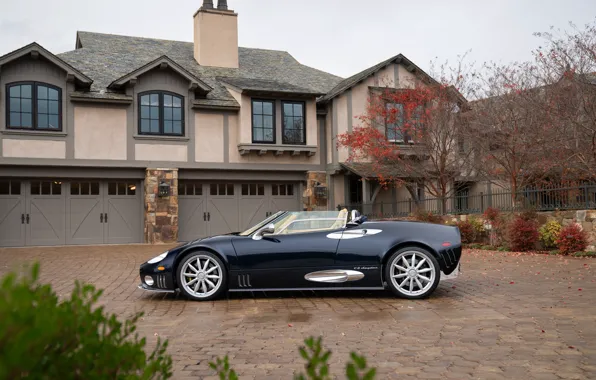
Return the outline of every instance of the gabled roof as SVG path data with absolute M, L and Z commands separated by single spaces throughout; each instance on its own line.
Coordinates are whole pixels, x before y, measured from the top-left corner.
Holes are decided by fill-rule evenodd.
M 281 81 L 260 79 L 232 77 L 217 77 L 222 83 L 230 85 L 244 93 L 283 93 L 301 95 L 320 96 L 325 94 L 308 88 Z
M 331 100 L 335 97 L 348 90 L 393 63 L 404 65 L 409 71 L 418 73 L 430 83 L 437 83 L 436 81 L 402 54 L 399 54 L 390 58 L 364 70 L 352 76 L 341 81 L 327 93 L 324 97 L 319 100 L 320 103 L 325 103 Z
M 175 41 L 116 35 L 85 32 L 77 32 L 76 49 L 59 55 L 64 60 L 94 80 L 91 90 L 95 98 L 107 97 L 109 93 L 117 90 L 108 87 L 134 71 L 162 57 L 166 56 L 194 77 L 199 79 L 212 89 L 201 102 L 201 106 L 219 106 L 223 104 L 238 104 L 218 77 L 245 78 L 280 82 L 323 94 L 327 92 L 343 79 L 342 78 L 301 64 L 287 52 L 239 47 L 239 68 L 223 68 L 198 65 L 194 58 L 194 47 L 192 42 Z
M 64 60 L 50 52 L 37 43 L 34 42 L 21 48 L 6 54 L 0 57 L 0 66 L 4 65 L 12 61 L 27 55 L 34 54 L 40 55 L 65 71 L 84 85 L 92 85 L 93 80 Z
M 188 80 L 199 92 L 207 93 L 214 89 L 208 85 L 178 64 L 171 59 L 167 55 L 162 55 L 156 59 L 126 74 L 115 80 L 108 85 L 108 89 L 119 89 L 128 82 L 132 80 L 136 80 L 137 77 L 145 73 L 158 67 L 164 68 L 168 67 Z

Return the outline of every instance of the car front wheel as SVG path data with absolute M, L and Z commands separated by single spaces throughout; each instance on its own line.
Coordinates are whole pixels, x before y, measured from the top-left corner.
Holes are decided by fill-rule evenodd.
M 385 277 L 392 291 L 399 296 L 410 299 L 420 299 L 429 296 L 436 288 L 440 280 L 440 271 L 438 263 L 435 257 L 428 251 L 418 247 L 406 247 L 394 252 L 389 259 L 385 268 Z
M 177 271 L 177 276 L 180 290 L 188 297 L 195 300 L 205 301 L 214 299 L 218 297 L 225 291 L 226 283 L 226 275 L 225 268 L 221 260 L 215 255 L 209 252 L 194 252 L 184 257 L 178 266 Z

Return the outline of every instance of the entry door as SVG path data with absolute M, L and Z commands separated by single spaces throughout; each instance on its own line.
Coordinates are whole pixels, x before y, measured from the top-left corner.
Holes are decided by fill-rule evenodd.
M 0 246 L 4 247 L 23 246 L 25 243 L 26 226 L 25 222 L 26 214 L 24 189 L 21 180 L 0 180 Z
M 179 196 L 179 241 L 189 241 L 206 236 L 207 232 L 206 225 L 207 225 L 206 216 L 204 191 L 203 187 L 206 186 L 200 182 L 186 181 L 180 181 L 178 186 Z
M 65 244 L 65 196 L 63 193 L 63 185 L 62 181 L 56 180 L 32 180 L 29 185 L 29 195 L 26 205 L 26 237 L 27 245 L 37 246 L 60 245 Z

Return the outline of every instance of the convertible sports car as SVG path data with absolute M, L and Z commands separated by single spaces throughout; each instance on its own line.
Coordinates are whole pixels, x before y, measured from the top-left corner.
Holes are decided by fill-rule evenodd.
M 180 245 L 140 265 L 141 289 L 162 292 L 174 292 L 178 289 L 188 297 L 195 300 L 209 300 L 217 298 L 227 291 L 333 290 L 344 289 L 381 290 L 388 287 L 397 295 L 405 298 L 416 299 L 427 297 L 436 289 L 440 280 L 458 277 L 461 252 L 461 236 L 457 227 L 417 222 L 397 221 L 368 221 L 355 210 L 351 212 L 345 209 L 340 211 L 279 211 L 246 231 L 199 239 Z

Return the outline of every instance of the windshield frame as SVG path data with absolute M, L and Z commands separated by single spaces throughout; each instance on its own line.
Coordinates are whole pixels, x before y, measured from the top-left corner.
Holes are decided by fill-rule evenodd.
M 276 219 L 282 215 L 286 214 L 289 211 L 278 211 L 278 212 L 270 216 L 264 220 L 257 224 L 242 232 L 238 233 L 238 236 L 249 236 L 251 235 L 267 224 L 271 222 Z

